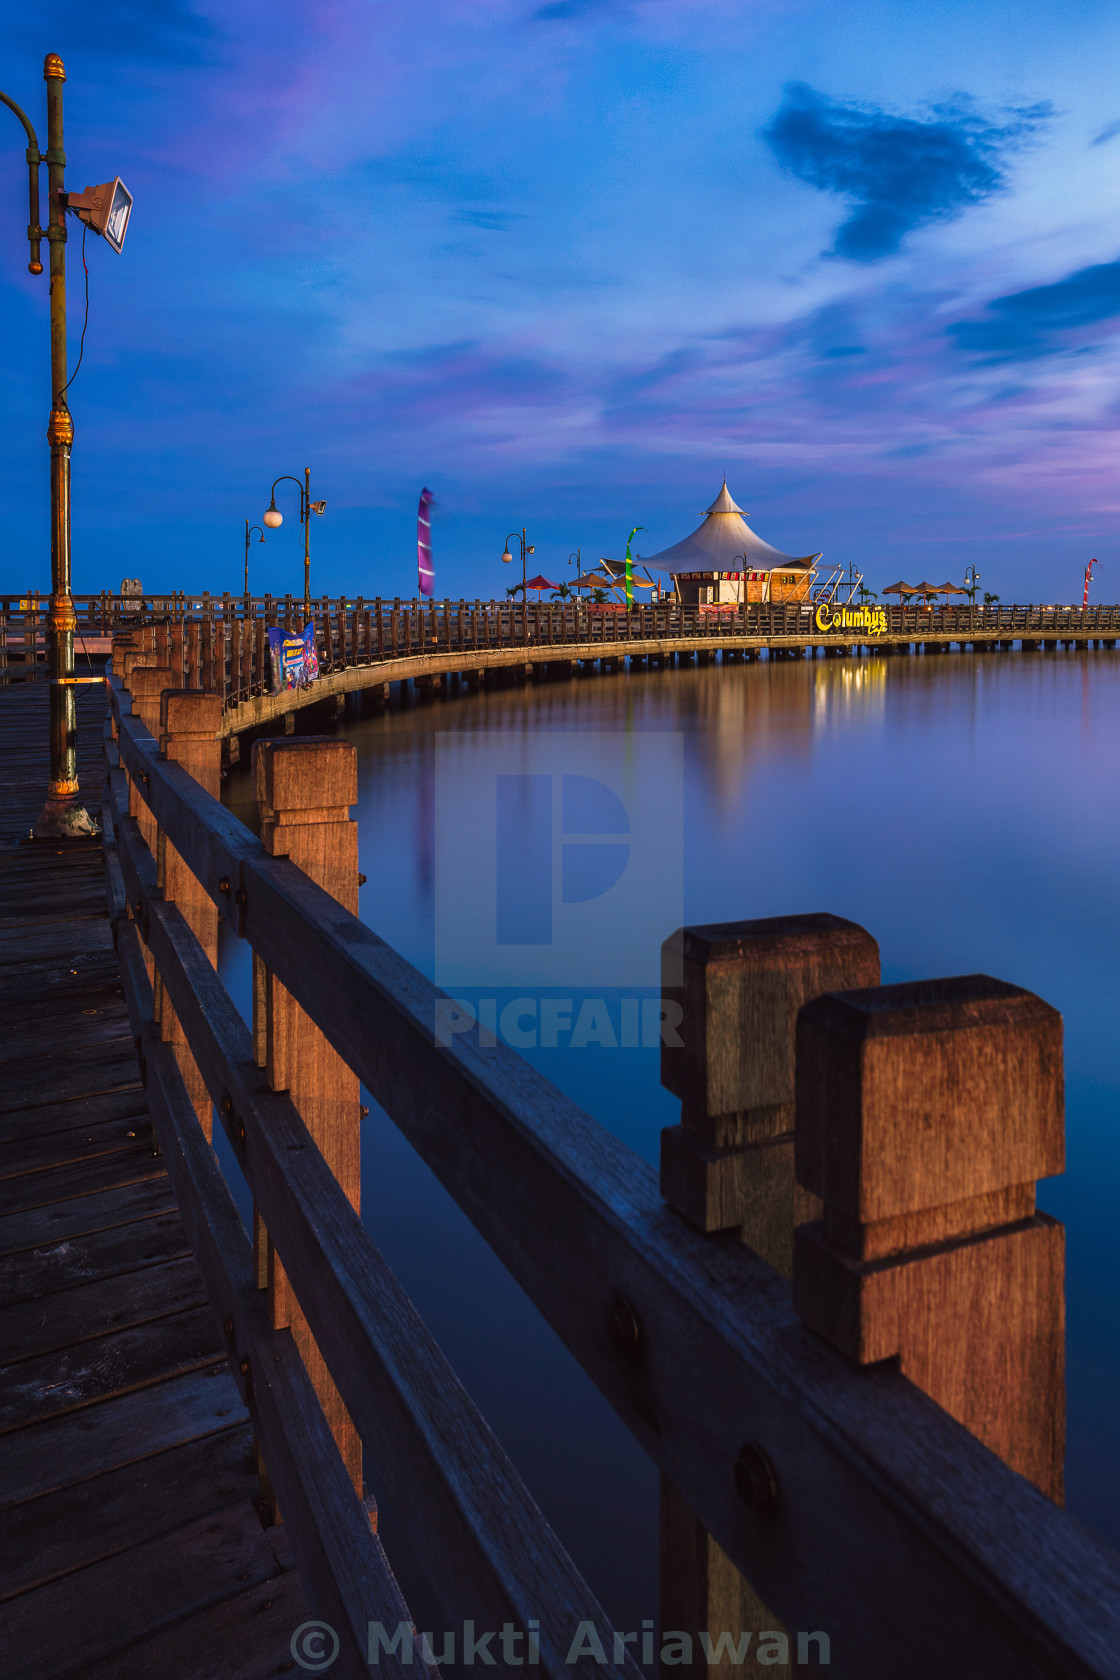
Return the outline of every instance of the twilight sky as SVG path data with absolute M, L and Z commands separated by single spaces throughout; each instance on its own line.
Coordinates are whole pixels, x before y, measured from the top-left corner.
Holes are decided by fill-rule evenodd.
M 1116 427 L 1120 340 L 1120 49 L 1113 7 L 1034 0 L 622 0 L 118 0 L 1 0 L 4 87 L 45 130 L 44 52 L 66 61 L 68 183 L 76 190 L 121 173 L 136 199 L 124 255 L 89 237 L 90 311 L 84 364 L 74 386 L 74 585 L 80 592 L 138 575 L 147 587 L 240 588 L 245 515 L 259 522 L 272 478 L 311 466 L 313 495 L 329 502 L 313 529 L 313 589 L 367 594 L 414 593 L 416 497 L 431 486 L 437 594 L 502 592 L 514 569 L 497 563 L 507 529 L 525 524 L 547 576 L 570 576 L 568 552 L 619 554 L 631 525 L 649 554 L 687 534 L 726 476 L 760 535 L 784 549 L 862 565 L 873 588 L 901 576 L 959 579 L 970 561 L 1004 600 L 1079 600 L 1085 560 L 1102 559 L 1096 599 L 1120 599 Z M 20 126 L 0 108 L 0 454 L 4 505 L 0 590 L 48 586 L 46 281 L 26 274 L 26 191 Z M 303 585 L 295 488 L 282 486 L 283 529 L 253 549 L 251 583 L 280 592 Z M 80 237 L 70 228 L 71 367 L 82 325 Z

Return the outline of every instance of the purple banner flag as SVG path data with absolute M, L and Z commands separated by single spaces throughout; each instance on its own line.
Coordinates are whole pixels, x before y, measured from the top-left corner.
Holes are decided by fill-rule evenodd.
M 417 532 L 417 543 L 419 592 L 421 596 L 431 597 L 434 589 L 434 574 L 431 549 L 430 526 L 430 506 L 433 500 L 432 492 L 424 486 L 419 497 Z

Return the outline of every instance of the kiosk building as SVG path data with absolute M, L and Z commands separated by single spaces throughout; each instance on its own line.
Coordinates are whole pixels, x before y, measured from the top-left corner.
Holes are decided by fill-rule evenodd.
M 725 480 L 718 496 L 705 513 L 704 521 L 690 536 L 651 557 L 641 556 L 641 565 L 670 574 L 678 598 L 685 604 L 741 604 L 747 602 L 807 602 L 822 553 L 798 557 L 788 555 L 762 540 L 746 522 L 741 508 L 733 501 Z

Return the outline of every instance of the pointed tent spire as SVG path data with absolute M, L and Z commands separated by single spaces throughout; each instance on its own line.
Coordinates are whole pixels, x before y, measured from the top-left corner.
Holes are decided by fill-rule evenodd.
M 731 496 L 724 479 L 719 495 L 705 514 L 702 524 L 689 537 L 652 556 L 641 555 L 642 565 L 671 574 L 710 571 L 738 573 L 745 569 L 771 570 L 787 566 L 810 571 L 821 558 L 820 553 L 801 557 L 787 555 L 762 540 L 747 524 L 740 509 Z
M 735 503 L 728 490 L 726 480 L 724 479 L 720 493 L 710 507 L 704 511 L 709 514 L 743 514 L 744 510 Z

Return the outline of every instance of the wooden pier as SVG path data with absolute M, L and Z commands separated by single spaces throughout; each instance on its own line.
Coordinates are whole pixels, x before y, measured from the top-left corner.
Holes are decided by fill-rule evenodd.
M 221 695 L 226 761 L 239 757 L 238 738 L 294 727 L 294 713 L 308 707 L 343 709 L 349 694 L 377 707 L 388 703 L 392 687 L 422 699 L 473 693 L 483 685 L 552 680 L 606 670 L 780 659 L 991 653 L 1115 647 L 1120 631 L 1120 606 L 887 606 L 863 615 L 867 622 L 851 624 L 841 611 L 819 614 L 810 604 L 750 604 L 745 607 L 697 607 L 668 603 L 623 609 L 580 602 L 532 603 L 321 598 L 305 603 L 291 596 L 240 597 L 205 593 L 200 596 L 77 596 L 76 657 L 80 673 L 93 670 L 116 632 L 131 634 L 137 656 L 169 672 L 176 684 Z M 0 684 L 46 675 L 45 612 L 37 597 L 0 598 Z M 314 625 L 319 675 L 304 687 L 276 689 L 267 648 L 269 629 L 299 632 L 307 621 Z
M 23 1680 L 260 1677 L 286 1672 L 291 1632 L 309 1613 L 282 1527 L 262 1527 L 252 1431 L 154 1137 L 106 909 L 101 843 L 20 845 L 43 802 L 47 771 L 47 688 L 36 683 L 0 691 L 0 998 L 2 1013 L 0 1112 L 0 1641 L 7 1671 Z M 79 766 L 89 808 L 99 810 L 106 705 L 104 687 L 86 690 L 79 700 Z
M 1061 1226 L 1035 1210 L 1034 1181 L 1062 1169 L 1062 1019 L 1040 998 L 982 975 L 883 988 L 872 934 L 828 914 L 667 931 L 663 999 L 680 1010 L 682 1044 L 663 1048 L 663 1082 L 682 1102 L 657 1174 L 501 1043 L 495 1044 L 357 916 L 356 755 L 341 739 L 261 739 L 253 749 L 260 839 L 217 800 L 225 694 L 184 685 L 168 621 L 117 643 L 110 685 L 81 698 L 83 766 L 89 766 L 105 694 L 103 844 L 5 850 L 1 984 L 14 1004 L 5 1117 L 4 1366 L 0 1372 L 4 1577 L 0 1638 L 34 1680 L 261 1677 L 313 1666 L 336 1675 L 413 1675 L 427 1664 L 371 1520 L 367 1475 L 385 1488 L 448 1630 L 535 1629 L 537 1673 L 581 1676 L 708 1673 L 699 1636 L 749 1629 L 768 1673 L 828 1672 L 846 1680 L 1116 1680 L 1120 1632 L 1120 1557 L 1066 1518 L 1060 1504 L 1064 1420 Z M 358 1204 L 359 1079 L 438 1176 L 662 1473 L 661 1649 L 647 1660 L 634 1631 L 613 1628 L 365 1229 Z M 247 1027 L 214 972 L 219 913 L 253 949 L 254 1017 Z M 36 812 L 32 734 L 44 684 L 0 695 L 28 727 L 15 838 Z M 246 1231 L 209 1143 L 220 1124 L 254 1198 L 253 1233 Z M 581 1623 L 595 1627 L 600 1649 L 570 1655 Z M 322 1625 L 314 1647 L 289 1644 L 309 1619 Z

